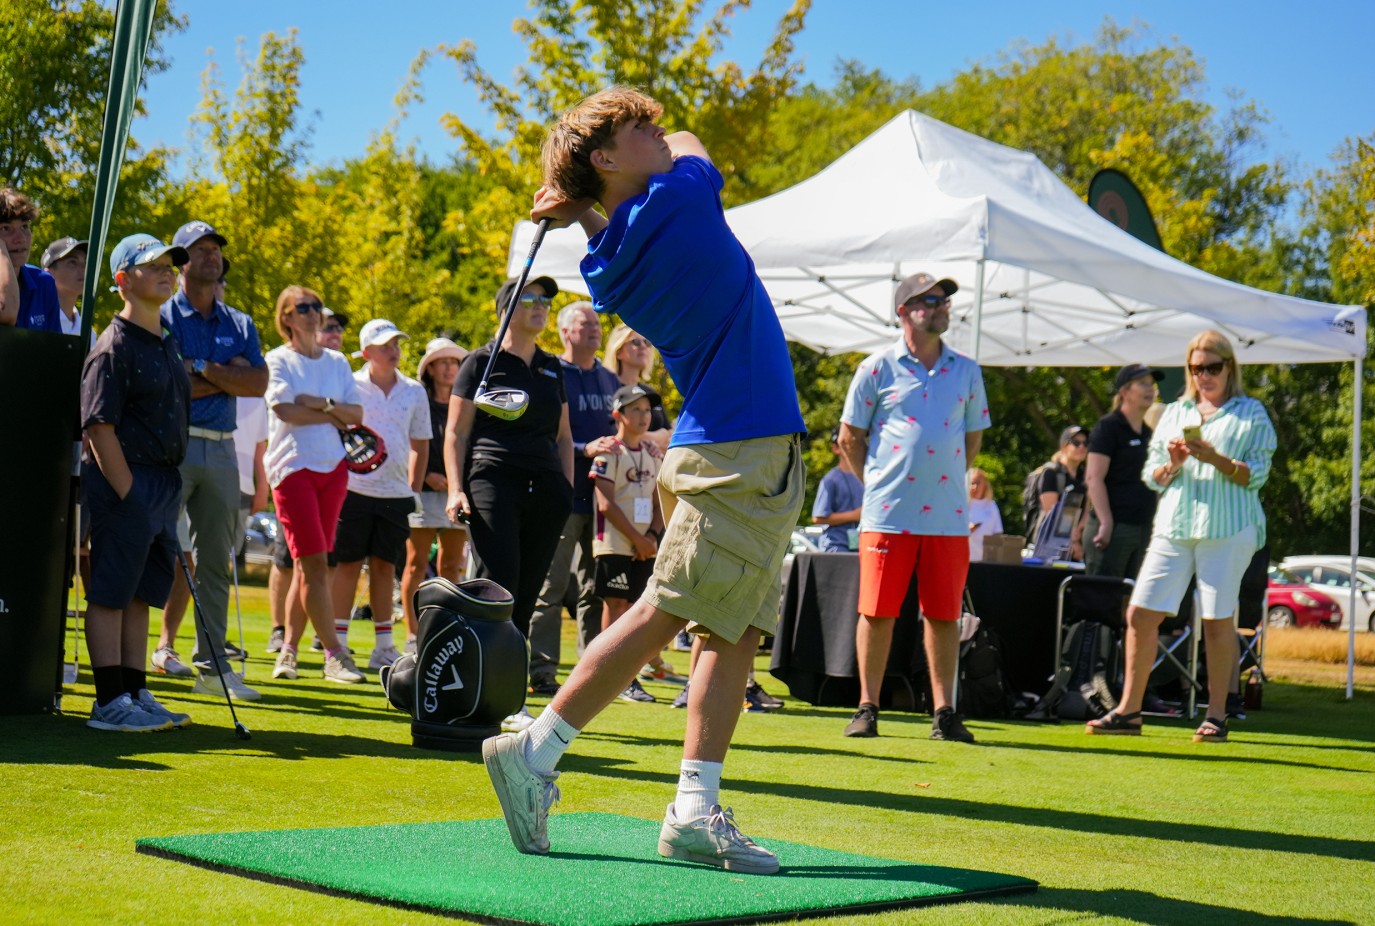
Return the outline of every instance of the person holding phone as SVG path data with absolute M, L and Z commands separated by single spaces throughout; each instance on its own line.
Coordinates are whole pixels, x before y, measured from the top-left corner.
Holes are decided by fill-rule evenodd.
M 1141 709 L 1154 656 L 1159 625 L 1166 616 L 1176 614 L 1191 578 L 1197 575 L 1209 679 L 1209 712 L 1192 739 L 1196 742 L 1225 742 L 1228 735 L 1225 706 L 1238 653 L 1233 621 L 1241 579 L 1255 551 L 1264 545 L 1266 522 L 1258 492 L 1268 479 L 1276 442 L 1275 430 L 1262 404 L 1244 394 L 1233 346 L 1222 333 L 1210 329 L 1193 338 L 1186 351 L 1186 389 L 1183 398 L 1165 408 L 1149 448 L 1142 481 L 1160 496 L 1149 542 L 1128 610 L 1125 686 L 1120 704 L 1111 713 L 1087 723 L 1087 734 L 1141 734 Z

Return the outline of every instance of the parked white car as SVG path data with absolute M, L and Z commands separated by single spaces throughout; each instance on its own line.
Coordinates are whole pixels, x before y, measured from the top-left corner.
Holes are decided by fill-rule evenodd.
M 1337 601 L 1343 612 L 1342 630 L 1350 626 L 1350 617 L 1347 613 L 1350 607 L 1351 571 L 1351 560 L 1349 556 L 1318 555 L 1291 556 L 1282 561 L 1281 566 L 1300 580 L 1327 593 Z M 1375 632 L 1375 558 L 1361 557 L 1357 562 L 1358 568 L 1355 625 L 1358 630 Z

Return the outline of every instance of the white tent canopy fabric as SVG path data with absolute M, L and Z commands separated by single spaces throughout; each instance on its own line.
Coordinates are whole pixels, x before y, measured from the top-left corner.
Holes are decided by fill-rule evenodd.
M 892 297 L 897 281 L 920 270 L 958 282 L 947 341 L 989 366 L 1119 366 L 1132 361 L 1179 367 L 1188 340 L 1204 329 L 1217 328 L 1230 336 L 1241 363 L 1355 362 L 1352 430 L 1351 551 L 1353 573 L 1359 541 L 1361 390 L 1367 318 L 1362 306 L 1336 306 L 1257 290 L 1212 276 L 1152 248 L 1100 217 L 1033 155 L 993 143 L 915 112 L 903 112 L 818 174 L 763 200 L 728 210 L 726 219 L 754 262 L 788 337 L 822 352 L 873 351 L 893 343 L 898 334 Z M 552 275 L 563 289 L 585 292 L 578 265 L 586 250 L 585 235 L 576 227 L 549 233 L 533 265 L 534 274 Z M 521 222 L 512 238 L 510 273 L 520 272 L 535 226 Z M 1354 619 L 1349 640 L 1347 698 L 1354 696 Z M 1355 586 L 1346 607 L 1355 613 Z
M 959 282 L 948 340 L 986 365 L 1115 366 L 1129 361 L 1180 366 L 1184 344 L 1204 328 L 1217 327 L 1233 338 L 1242 363 L 1348 361 L 1365 354 L 1365 310 L 1359 306 L 1336 306 L 1266 292 L 1214 277 L 1144 244 L 1100 217 L 1034 156 L 988 141 L 910 110 L 902 113 L 817 175 L 768 198 L 728 210 L 728 222 L 753 259 L 789 338 L 825 352 L 870 351 L 891 343 L 896 335 L 891 296 L 897 280 L 921 270 Z M 583 232 L 576 228 L 549 233 L 533 271 L 555 277 L 563 288 L 584 291 L 577 263 L 586 252 Z M 512 273 L 522 264 L 534 227 L 522 222 L 512 243 Z

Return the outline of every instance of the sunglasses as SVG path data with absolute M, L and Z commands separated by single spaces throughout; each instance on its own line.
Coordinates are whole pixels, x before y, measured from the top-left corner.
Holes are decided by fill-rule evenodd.
M 306 302 L 295 304 L 294 308 L 297 314 L 304 315 L 313 312 L 320 313 L 323 309 L 323 303 L 316 301 L 314 302 Z
M 1070 440 L 1070 445 L 1076 447 L 1087 447 L 1087 441 L 1082 439 Z
M 628 339 L 624 345 L 638 348 L 645 347 L 652 347 L 652 344 L 646 339 L 639 337 Z
M 531 307 L 537 305 L 548 306 L 552 301 L 550 297 L 542 295 L 525 293 L 521 295 L 519 301 L 524 307 Z
M 344 329 L 340 324 L 331 324 L 325 326 L 322 330 L 326 333 L 342 333 Z
M 1206 374 L 1211 377 L 1218 377 L 1226 368 L 1226 361 L 1219 361 L 1217 362 L 1201 365 L 1189 365 L 1188 369 L 1191 375 L 1197 376 Z
M 950 305 L 950 298 L 947 296 L 941 296 L 929 294 L 920 296 L 908 301 L 905 305 L 914 308 L 920 307 L 928 309 L 933 309 Z

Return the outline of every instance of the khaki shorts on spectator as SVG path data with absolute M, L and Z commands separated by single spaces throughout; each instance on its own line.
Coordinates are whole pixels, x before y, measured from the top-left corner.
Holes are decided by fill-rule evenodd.
M 775 630 L 780 604 L 782 563 L 803 502 L 805 473 L 797 434 L 739 441 L 674 447 L 667 452 L 657 481 L 667 527 L 644 599 L 664 611 L 690 621 L 689 631 L 714 634 L 734 644 L 751 625 L 768 634 Z

